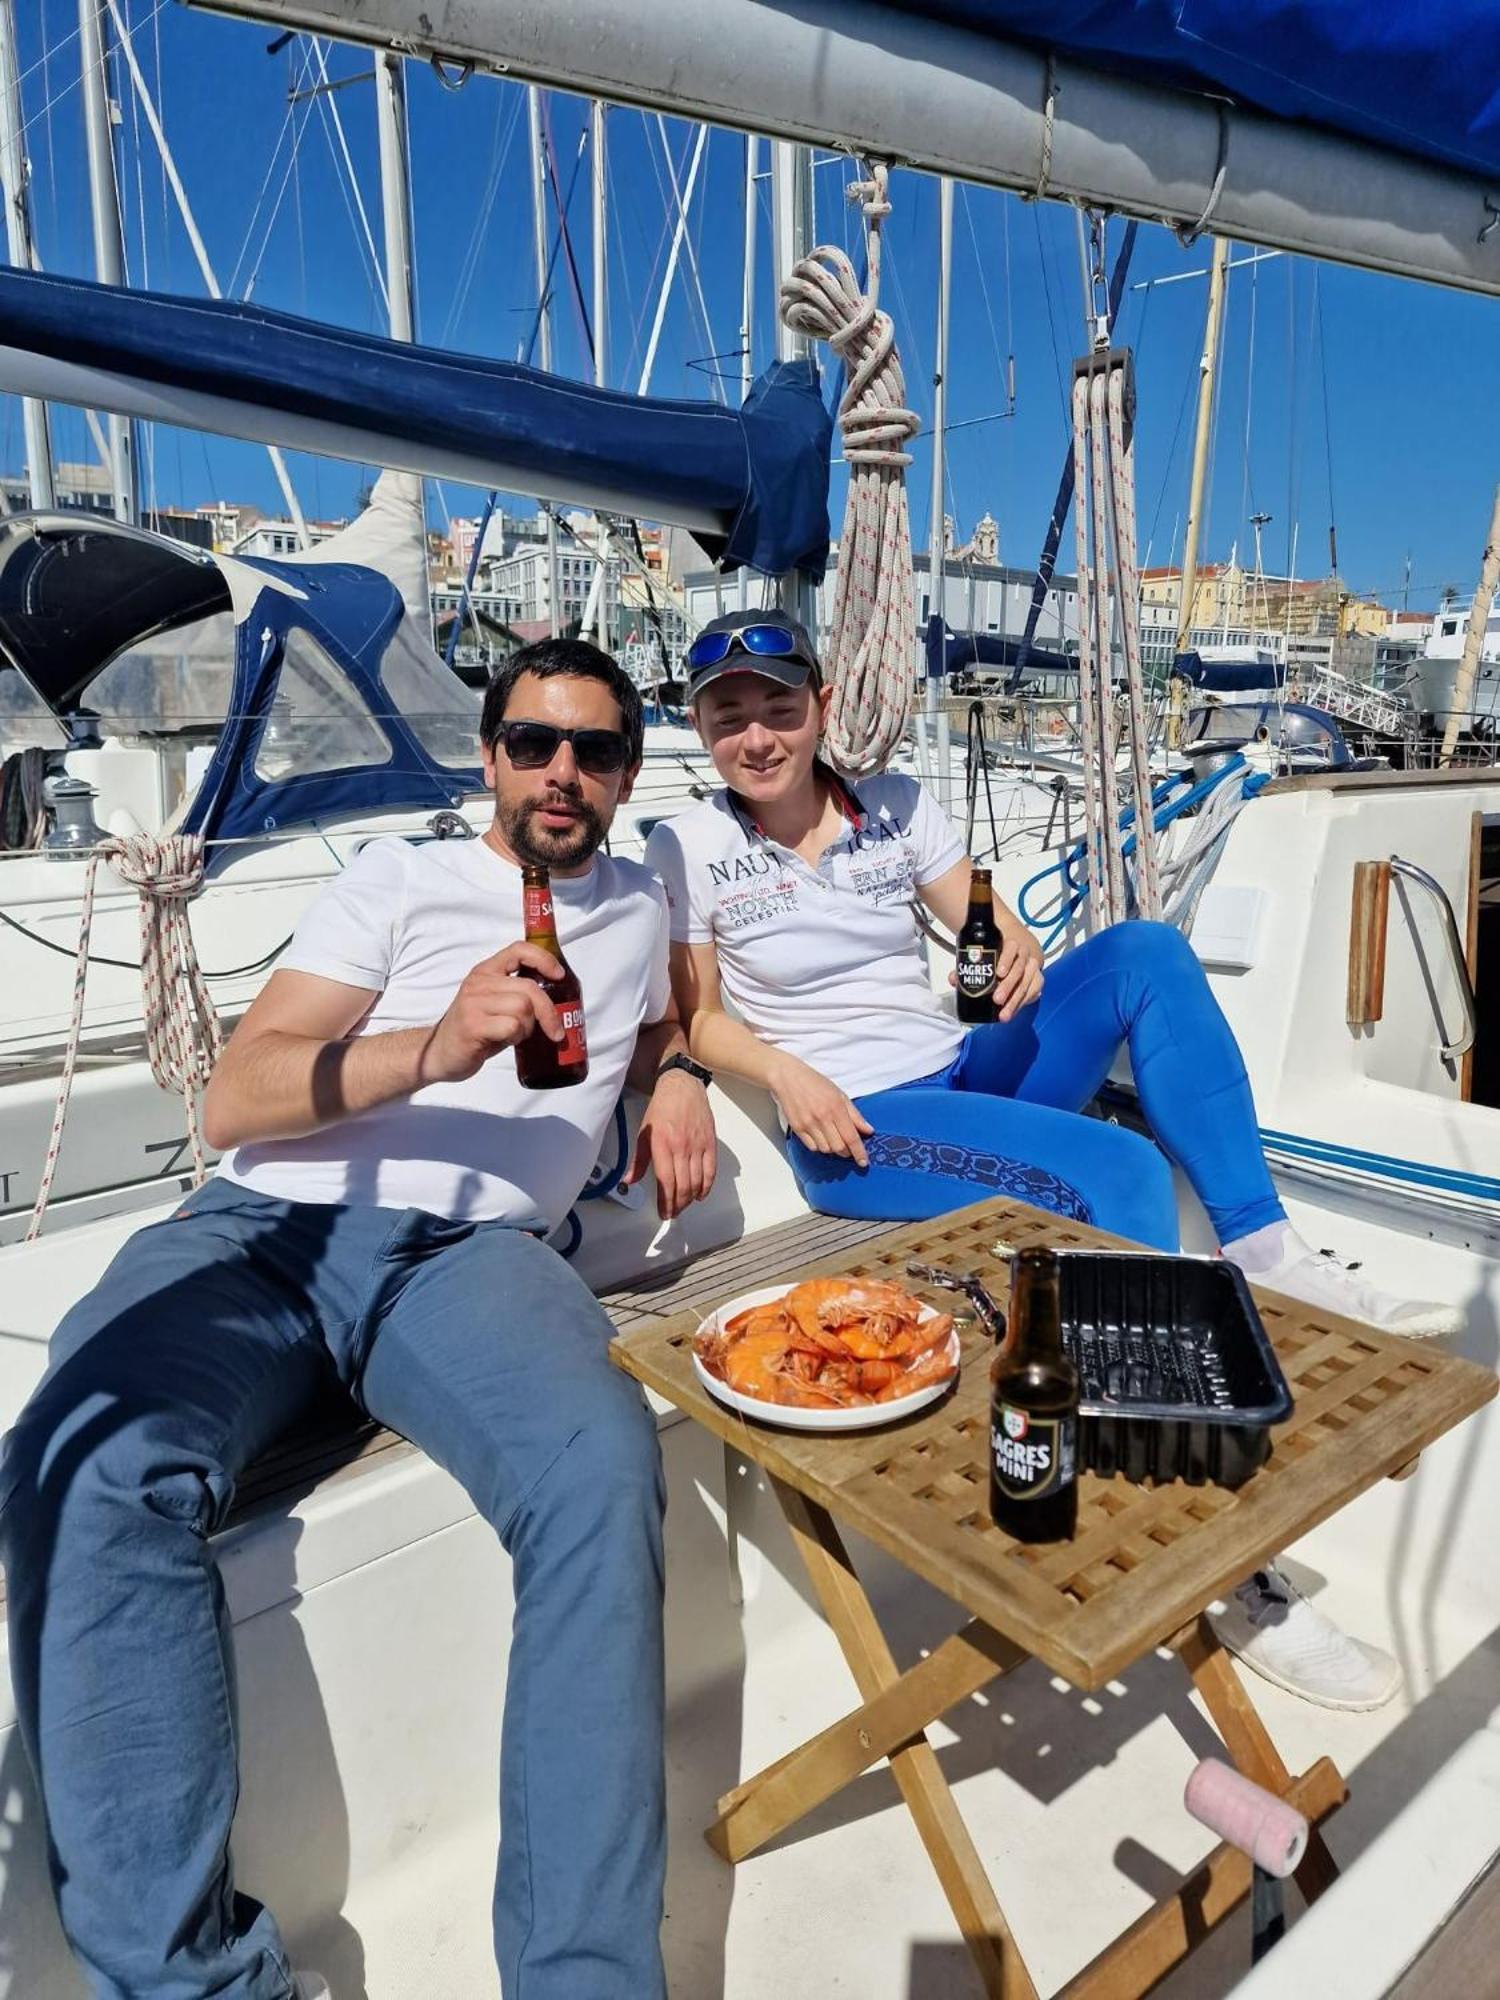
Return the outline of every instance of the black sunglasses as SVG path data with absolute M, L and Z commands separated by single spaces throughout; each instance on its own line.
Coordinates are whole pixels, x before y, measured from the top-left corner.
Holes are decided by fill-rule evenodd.
M 512 767 L 523 771 L 548 768 L 564 741 L 571 745 L 579 770 L 594 776 L 609 776 L 624 769 L 629 748 L 623 732 L 599 728 L 564 728 L 538 721 L 503 722 L 497 736 Z

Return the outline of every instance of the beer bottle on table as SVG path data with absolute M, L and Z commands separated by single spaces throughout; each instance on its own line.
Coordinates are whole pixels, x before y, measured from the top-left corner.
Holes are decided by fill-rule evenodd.
M 1078 1370 L 1061 1343 L 1060 1268 L 1056 1251 L 1026 1248 L 1013 1257 L 1008 1339 L 997 1351 L 991 1374 L 991 1511 L 995 1524 L 1018 1541 L 1049 1542 L 1072 1538 L 1077 1520 L 1077 1431 L 1080 1390 Z
M 536 982 L 554 1003 L 565 1033 L 561 1042 L 555 1042 L 538 1024 L 516 1049 L 517 1078 L 528 1089 L 556 1089 L 581 1083 L 589 1072 L 583 1007 L 578 979 L 565 960 L 557 936 L 549 873 L 545 866 L 523 866 L 524 933 L 527 942 L 541 947 L 564 967 L 561 979 L 544 978 L 540 973 L 523 967 L 520 975 Z
M 976 867 L 972 870 L 967 917 L 958 935 L 956 950 L 956 1009 L 958 1020 L 971 1025 L 995 1021 L 994 997 L 1002 939 L 994 917 L 990 869 Z

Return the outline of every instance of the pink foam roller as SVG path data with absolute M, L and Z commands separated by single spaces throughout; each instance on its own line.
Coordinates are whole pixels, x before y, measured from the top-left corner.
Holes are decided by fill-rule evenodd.
M 1185 1787 L 1184 1802 L 1188 1813 L 1246 1855 L 1264 1872 L 1280 1879 L 1291 1875 L 1304 1855 L 1309 1835 L 1308 1821 L 1293 1806 L 1259 1786 L 1219 1759 L 1209 1758 L 1197 1764 Z

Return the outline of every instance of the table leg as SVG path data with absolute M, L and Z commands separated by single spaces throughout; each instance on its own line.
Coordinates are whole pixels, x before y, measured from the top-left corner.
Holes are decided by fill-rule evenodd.
M 1201 1617 L 1180 1644 L 1180 1654 L 1235 1765 L 1247 1778 L 1279 1795 L 1286 1795 L 1293 1783 L 1286 1766 L 1225 1649 L 1221 1645 L 1206 1617 Z M 1308 1904 L 1312 1902 L 1337 1880 L 1337 1867 L 1319 1829 L 1315 1825 L 1295 1878 Z
M 889 1764 L 969 1947 L 990 2000 L 1036 2000 L 1036 1991 L 933 1750 L 921 1734 L 891 1752 Z M 872 1702 L 902 1677 L 830 1515 L 791 1487 L 772 1481 L 797 1547 L 863 1698 Z

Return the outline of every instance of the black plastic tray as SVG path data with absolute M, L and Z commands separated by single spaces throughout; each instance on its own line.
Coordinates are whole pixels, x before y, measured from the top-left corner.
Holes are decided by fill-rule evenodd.
M 1264 1462 L 1270 1451 L 1270 1427 L 1291 1415 L 1293 1399 L 1241 1271 L 1231 1262 L 1156 1254 L 1076 1251 L 1061 1253 L 1061 1314 L 1064 1340 L 1081 1375 L 1079 1453 L 1081 1465 L 1103 1475 L 1238 1487 Z

